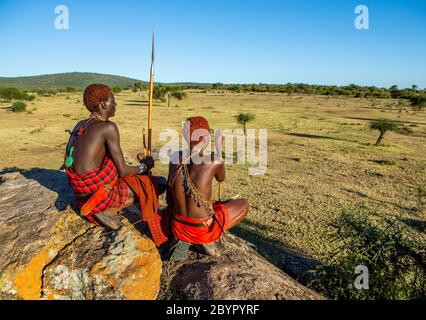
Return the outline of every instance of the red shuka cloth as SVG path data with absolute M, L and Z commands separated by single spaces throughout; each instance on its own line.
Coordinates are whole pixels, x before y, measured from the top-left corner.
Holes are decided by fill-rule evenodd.
M 119 208 L 128 200 L 128 188 L 123 179 L 118 177 L 118 173 L 115 165 L 112 159 L 107 154 L 100 168 L 96 168 L 81 174 L 75 174 L 73 166 L 65 169 L 69 184 L 74 191 L 78 207 L 81 208 L 84 204 L 82 198 L 87 197 L 97 191 L 101 187 L 108 184 L 113 185 L 112 190 L 107 190 L 105 197 L 101 198 L 93 210 L 87 216 L 90 221 L 97 224 L 92 215 L 98 213 L 110 208 Z
M 175 237 L 183 241 L 194 244 L 204 244 L 211 243 L 219 239 L 226 230 L 226 226 L 228 225 L 228 210 L 225 204 L 221 203 L 215 203 L 213 206 L 217 218 L 219 222 L 214 218 L 213 221 L 209 226 L 190 226 L 179 222 L 178 220 L 174 219 L 173 220 L 171 228 L 173 233 Z M 209 217 L 205 219 L 196 219 L 185 217 L 181 215 L 178 215 L 178 219 L 190 223 L 202 223 L 207 221 L 212 218 Z M 221 230 L 223 226 L 224 230 Z
M 151 235 L 152 239 L 158 247 L 168 241 L 169 235 L 170 234 L 167 220 L 169 217 L 158 214 L 158 202 L 159 192 L 157 178 L 149 175 L 138 175 L 125 177 L 123 179 L 135 194 L 139 202 L 141 210 L 142 219 L 147 222 Z

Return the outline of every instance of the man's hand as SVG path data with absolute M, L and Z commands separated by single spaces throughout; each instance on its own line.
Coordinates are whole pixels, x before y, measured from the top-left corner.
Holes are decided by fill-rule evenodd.
M 220 131 L 220 129 L 215 132 L 215 148 L 217 153 L 220 154 L 220 158 L 222 154 L 222 150 L 224 141 L 224 136 L 221 129 Z
M 140 152 L 137 156 L 137 158 L 140 163 L 144 163 L 147 167 L 147 171 L 151 170 L 155 166 L 155 162 L 152 156 L 148 156 L 144 157 L 143 156 Z

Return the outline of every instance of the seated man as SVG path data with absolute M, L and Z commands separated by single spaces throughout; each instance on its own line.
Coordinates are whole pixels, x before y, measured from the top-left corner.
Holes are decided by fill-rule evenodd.
M 135 200 L 135 194 L 129 186 L 129 181 L 136 185 L 135 180 L 141 181 L 145 189 L 145 203 L 152 203 L 151 207 L 155 210 L 155 206 L 158 202 L 158 196 L 161 192 L 157 184 L 162 184 L 163 192 L 166 186 L 164 177 L 141 176 L 154 167 L 154 160 L 150 157 L 139 159 L 141 163 L 137 166 L 130 166 L 126 164 L 120 145 L 118 127 L 108 119 L 114 116 L 116 109 L 116 104 L 113 93 L 107 85 L 94 84 L 87 87 L 84 93 L 84 104 L 91 113 L 88 119 L 80 121 L 73 130 L 66 149 L 65 162 L 65 169 L 69 183 L 74 191 L 78 206 L 82 214 L 95 224 L 99 223 L 109 228 L 116 230 L 122 225 L 117 213 L 123 208 L 132 205 Z
M 170 163 L 169 168 L 167 199 L 170 214 L 172 218 L 171 229 L 175 237 L 185 242 L 196 244 L 212 244 L 221 237 L 223 233 L 236 225 L 244 219 L 249 209 L 249 204 L 247 200 L 243 199 L 221 202 L 212 202 L 212 182 L 213 178 L 220 182 L 225 181 L 225 167 L 221 156 L 213 162 L 210 155 L 208 158 L 202 154 L 209 144 L 210 129 L 207 120 L 202 117 L 193 117 L 188 119 L 184 128 L 184 135 L 188 141 L 189 136 L 190 156 L 185 158 L 184 152 L 179 152 L 177 159 Z M 223 138 L 220 131 L 216 138 L 216 152 L 221 155 Z M 194 162 L 195 156 L 199 159 L 210 160 L 198 164 Z

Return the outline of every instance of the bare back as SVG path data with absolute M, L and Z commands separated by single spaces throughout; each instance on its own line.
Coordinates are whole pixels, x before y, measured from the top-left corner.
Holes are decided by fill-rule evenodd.
M 100 167 L 105 156 L 106 150 L 104 137 L 102 133 L 102 129 L 105 125 L 105 123 L 101 121 L 92 121 L 86 125 L 83 133 L 74 144 L 74 150 L 73 154 L 74 162 L 74 169 L 77 174 L 80 174 L 96 168 Z M 78 123 L 74 129 L 79 128 L 85 124 L 87 120 L 83 120 Z
M 105 156 L 108 153 L 117 168 L 120 177 L 135 175 L 139 173 L 139 166 L 130 166 L 126 164 L 123 153 L 120 146 L 120 139 L 117 126 L 112 121 L 96 121 L 96 120 L 86 125 L 83 133 L 74 144 L 74 150 L 73 154 L 74 162 L 74 169 L 77 174 L 81 174 L 101 166 Z M 77 130 L 88 120 L 82 120 L 76 126 Z M 70 140 L 67 147 L 68 148 Z
M 176 175 L 172 187 L 169 186 L 169 193 L 172 198 L 170 205 L 172 206 L 176 213 L 190 218 L 201 219 L 208 217 L 210 213 L 202 204 L 198 205 L 196 201 L 189 196 L 185 194 L 185 189 L 183 179 L 181 175 L 181 170 Z M 212 183 L 214 177 L 219 181 L 224 181 L 225 172 L 224 165 L 215 163 L 207 164 L 195 164 L 191 163 L 188 167 L 190 177 L 198 190 L 206 199 L 211 200 L 212 196 Z M 180 164 L 169 164 L 169 175 L 177 170 Z

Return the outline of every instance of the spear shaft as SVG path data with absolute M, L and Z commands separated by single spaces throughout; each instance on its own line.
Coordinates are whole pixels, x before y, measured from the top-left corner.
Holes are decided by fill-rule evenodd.
M 151 64 L 150 75 L 149 96 L 148 117 L 148 146 L 147 155 L 151 156 L 152 146 L 152 118 L 153 100 L 154 78 L 154 30 L 153 28 L 152 39 L 152 51 Z

